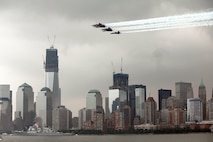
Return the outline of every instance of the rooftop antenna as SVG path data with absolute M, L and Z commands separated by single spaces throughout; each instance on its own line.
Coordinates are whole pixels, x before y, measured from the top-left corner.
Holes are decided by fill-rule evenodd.
M 54 48 L 54 45 L 56 36 L 54 34 L 54 38 L 52 44 L 49 37 L 50 36 L 46 36 L 48 37 L 49 45 L 50 43 L 50 48 Z
M 46 63 L 45 62 L 44 55 L 42 53 L 43 63 L 43 67 L 45 68 Z
M 123 71 L 123 58 L 121 56 L 121 74 Z
M 115 71 L 114 66 L 112 61 L 111 63 L 113 71 L 113 74 L 115 74 Z

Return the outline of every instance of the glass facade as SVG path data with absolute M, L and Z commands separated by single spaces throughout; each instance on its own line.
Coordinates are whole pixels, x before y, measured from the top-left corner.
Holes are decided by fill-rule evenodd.
M 45 79 L 45 87 L 47 87 L 52 91 L 54 95 L 52 99 L 53 99 L 53 108 L 56 108 L 61 105 L 61 91 L 59 87 L 59 83 L 58 68 L 58 50 L 52 47 L 48 49 L 46 49 L 46 57 L 45 70 L 46 74 Z
M 58 60 L 57 49 L 51 48 L 50 49 L 46 49 L 46 61 L 45 68 L 46 72 L 58 72 Z
M 187 121 L 192 122 L 199 122 L 203 120 L 202 105 L 201 99 L 197 98 L 189 98 L 191 99 L 187 99 Z
M 25 83 L 20 86 L 19 87 L 16 94 L 16 112 L 19 112 L 23 120 L 24 126 L 25 127 L 32 126 L 33 124 L 33 120 L 35 116 L 34 107 L 34 93 L 31 86 Z
M 135 104 L 136 112 L 136 116 L 140 116 L 140 118 L 144 118 L 145 109 L 144 107 L 146 99 L 146 89 L 144 88 L 135 88 Z

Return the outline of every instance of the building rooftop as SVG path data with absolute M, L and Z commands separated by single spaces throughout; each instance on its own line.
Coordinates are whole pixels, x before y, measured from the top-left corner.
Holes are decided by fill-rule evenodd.
M 25 83 L 23 83 L 23 84 L 19 86 L 19 88 L 23 87 L 27 87 L 32 88 L 29 84 Z
M 95 89 L 93 89 L 88 92 L 89 93 L 100 93 L 100 91 Z
M 204 82 L 203 84 L 203 80 L 202 78 L 199 86 L 200 87 L 205 87 Z
M 42 91 L 51 92 L 51 91 L 48 87 L 44 87 L 40 90 Z

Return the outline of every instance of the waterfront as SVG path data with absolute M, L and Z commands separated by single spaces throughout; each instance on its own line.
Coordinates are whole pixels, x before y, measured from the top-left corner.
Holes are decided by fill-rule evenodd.
M 190 134 L 162 134 L 158 135 L 154 134 L 140 135 L 88 135 L 68 136 L 8 136 L 3 136 L 4 140 L 4 142 L 132 142 L 136 141 L 149 142 L 159 142 L 157 141 L 166 142 L 187 142 L 191 141 L 196 142 L 212 142 L 213 140 L 213 133 L 192 133 Z

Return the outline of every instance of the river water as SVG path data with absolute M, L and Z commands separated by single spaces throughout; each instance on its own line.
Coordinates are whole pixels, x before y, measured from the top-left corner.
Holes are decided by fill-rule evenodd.
M 213 133 L 194 133 L 192 134 L 157 134 L 129 135 L 87 135 L 69 136 L 3 136 L 4 142 L 213 142 Z

